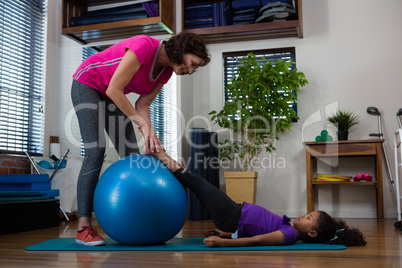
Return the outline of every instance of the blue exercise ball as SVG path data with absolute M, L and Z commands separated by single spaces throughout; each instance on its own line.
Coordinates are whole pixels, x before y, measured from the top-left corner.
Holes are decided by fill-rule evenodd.
M 139 245 L 147 245 L 160 244 L 173 238 L 183 227 L 186 219 L 187 211 L 187 195 L 183 186 L 159 160 L 146 155 L 132 155 L 121 159 L 112 164 L 102 175 L 96 187 L 94 198 L 94 209 L 97 221 L 104 232 L 112 239 L 122 244 Z

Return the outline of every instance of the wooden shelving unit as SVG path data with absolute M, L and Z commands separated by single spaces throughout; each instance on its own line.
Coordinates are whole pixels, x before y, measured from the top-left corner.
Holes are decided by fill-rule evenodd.
M 159 0 L 159 10 L 160 16 L 141 19 L 126 20 L 122 21 L 79 26 L 74 27 L 70 25 L 71 18 L 76 17 L 87 11 L 89 7 L 108 4 L 125 2 L 129 0 L 62 0 L 62 34 L 71 38 L 82 44 L 88 44 L 96 42 L 128 38 L 133 36 L 142 34 L 149 35 L 174 34 L 176 17 L 175 14 L 175 0 Z M 297 20 L 291 20 L 287 21 L 258 23 L 243 25 L 233 25 L 218 27 L 213 27 L 194 29 L 183 29 L 183 31 L 195 33 L 201 35 L 204 39 L 206 43 L 216 43 L 255 40 L 278 38 L 291 37 L 303 38 L 302 9 L 302 0 L 296 0 L 295 5 L 298 15 Z M 183 15 L 184 13 L 184 4 L 189 3 L 206 2 L 203 0 L 182 0 Z
M 373 185 L 376 191 L 377 216 L 380 221 L 384 218 L 383 199 L 382 168 L 382 144 L 384 140 L 374 140 L 359 140 L 355 141 L 351 140 L 343 141 L 313 142 L 304 142 L 306 153 L 306 174 L 307 196 L 307 211 L 310 212 L 314 210 L 315 204 L 315 188 L 321 185 L 352 185 L 356 186 Z M 374 181 L 346 182 L 313 182 L 314 170 L 317 165 L 317 159 L 322 158 L 327 158 L 329 157 L 358 157 L 373 158 L 374 162 L 369 164 L 374 165 L 375 169 Z
M 128 0 L 114 0 L 110 1 L 98 0 L 62 0 L 62 34 L 67 36 L 77 41 L 82 44 L 87 44 L 95 42 L 119 39 L 123 39 L 142 34 L 149 35 L 157 35 L 169 33 L 170 34 L 174 33 L 175 25 L 175 0 L 159 0 L 159 17 L 153 17 L 142 19 L 127 20 L 115 22 L 103 23 L 81 26 L 72 27 L 70 24 L 71 18 L 79 16 L 88 10 L 88 7 L 115 3 L 125 2 Z
M 242 25 L 233 25 L 218 27 L 214 27 L 191 29 L 187 29 L 183 28 L 183 31 L 194 33 L 201 35 L 206 43 L 212 43 L 233 42 L 255 40 L 278 38 L 291 37 L 303 38 L 302 9 L 302 0 L 295 0 L 295 7 L 298 13 L 298 20 L 293 20 L 277 22 L 272 22 L 258 23 Z M 184 14 L 184 4 L 191 3 L 201 3 L 206 1 L 200 0 L 183 0 L 182 3 L 183 10 L 182 14 Z M 184 26 L 184 20 L 182 24 Z

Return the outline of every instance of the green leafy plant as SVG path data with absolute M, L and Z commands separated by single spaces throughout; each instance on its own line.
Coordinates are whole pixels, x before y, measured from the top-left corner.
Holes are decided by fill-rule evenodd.
M 304 74 L 296 69 L 288 70 L 292 63 L 281 60 L 274 62 L 269 61 L 264 58 L 261 64 L 253 53 L 249 53 L 247 56 L 242 58 L 236 74 L 227 89 L 230 100 L 225 102 L 223 109 L 219 111 L 214 110 L 209 113 L 213 122 L 223 128 L 229 129 L 235 134 L 233 138 L 220 142 L 218 147 L 220 160 L 237 160 L 239 169 L 244 171 L 253 170 L 254 164 L 261 152 L 265 149 L 265 152 L 271 152 L 275 150 L 275 141 L 279 139 L 278 134 L 291 129 L 291 123 L 293 119 L 298 119 L 295 112 L 288 104 L 296 101 L 296 96 L 294 92 L 298 92 L 299 87 L 303 86 L 308 83 Z
M 329 122 L 330 122 L 335 125 L 336 128 L 337 126 L 338 131 L 349 131 L 349 129 L 353 126 L 358 124 L 359 122 L 358 116 L 354 115 L 352 112 L 339 110 L 332 115 L 327 118 Z

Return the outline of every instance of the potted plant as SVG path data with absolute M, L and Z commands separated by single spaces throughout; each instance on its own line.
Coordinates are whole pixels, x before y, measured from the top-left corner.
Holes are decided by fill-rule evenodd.
M 349 129 L 353 126 L 359 123 L 359 121 L 358 116 L 354 115 L 353 113 L 348 111 L 339 110 L 327 118 L 329 122 L 333 124 L 338 130 L 337 132 L 338 140 L 348 140 L 348 137 Z
M 239 178 L 243 179 L 249 175 L 252 177 L 250 181 L 255 196 L 250 200 L 255 202 L 256 179 L 258 175 L 253 169 L 263 151 L 270 153 L 275 150 L 275 143 L 279 138 L 278 134 L 291 129 L 291 122 L 298 118 L 295 111 L 288 104 L 296 102 L 296 94 L 300 87 L 308 83 L 304 74 L 296 69 L 288 70 L 292 63 L 281 60 L 274 62 L 269 61 L 264 58 L 262 62 L 258 61 L 253 53 L 249 53 L 246 57 L 242 58 L 236 74 L 227 89 L 230 100 L 226 101 L 221 111 L 214 110 L 209 113 L 213 122 L 223 128 L 230 130 L 234 134 L 231 138 L 219 143 L 218 148 L 220 160 L 226 160 L 233 161 L 241 173 L 225 172 L 227 194 L 233 198 L 231 194 L 232 190 L 238 187 L 231 187 L 232 181 L 227 175 L 235 176 L 235 182 Z M 241 192 L 246 185 L 241 184 Z

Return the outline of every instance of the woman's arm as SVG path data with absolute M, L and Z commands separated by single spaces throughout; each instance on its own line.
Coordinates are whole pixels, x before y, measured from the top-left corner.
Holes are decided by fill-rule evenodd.
M 216 236 L 212 236 L 204 239 L 204 244 L 209 247 L 231 247 L 254 246 L 280 245 L 284 243 L 285 239 L 284 234 L 280 231 L 276 231 L 271 233 L 250 237 L 246 237 L 234 239 L 229 239 L 221 238 Z
M 147 140 L 147 136 L 143 137 L 145 138 L 144 143 L 150 145 L 150 151 L 153 152 L 156 150 L 156 152 L 159 152 L 159 148 L 163 150 L 165 150 L 162 143 L 156 135 L 152 126 L 151 120 L 150 117 L 150 106 L 155 98 L 158 94 L 163 86 L 164 85 L 160 84 L 158 86 L 154 88 L 151 92 L 145 95 L 141 95 L 138 99 L 135 104 L 135 108 L 138 112 L 145 120 L 147 122 L 149 135 Z M 144 131 L 143 127 L 140 128 Z
M 150 141 L 154 140 L 153 147 L 158 143 L 161 145 L 152 128 L 149 116 L 149 106 L 148 108 L 148 112 L 141 107 L 142 112 L 137 111 L 127 98 L 123 91 L 124 89 L 138 70 L 140 68 L 140 64 L 136 55 L 131 50 L 127 50 L 111 79 L 110 83 L 106 91 L 106 94 L 126 116 L 142 129 L 145 136 L 145 141 L 144 147 L 151 150 Z M 155 97 L 159 92 L 162 86 L 163 85 L 158 85 L 157 87 L 144 97 L 142 102 L 149 102 L 150 99 Z
M 112 77 L 108 87 L 106 91 L 106 95 L 113 101 L 122 112 L 139 126 L 141 127 L 146 122 L 135 109 L 125 95 L 123 91 L 124 89 L 140 67 L 140 64 L 134 52 L 128 49 L 125 55 L 124 55 L 115 72 Z

